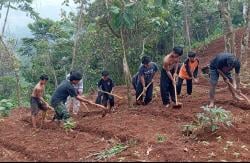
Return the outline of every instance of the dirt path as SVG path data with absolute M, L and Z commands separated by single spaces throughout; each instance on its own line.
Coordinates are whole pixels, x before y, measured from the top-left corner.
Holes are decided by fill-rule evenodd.
M 201 79 L 199 84 L 194 86 L 194 92 L 191 98 L 180 100 L 185 104 L 181 110 L 167 109 L 162 107 L 159 91 L 155 93 L 155 97 L 149 105 L 144 107 L 140 106 L 136 106 L 132 109 L 127 108 L 126 101 L 118 100 L 117 102 L 118 108 L 114 113 L 108 114 L 103 118 L 101 118 L 102 111 L 95 108 L 91 108 L 91 112 L 87 113 L 83 106 L 80 115 L 74 118 L 77 123 L 77 127 L 73 132 L 67 133 L 62 128 L 58 128 L 55 123 L 47 123 L 44 128 L 39 131 L 31 130 L 30 113 L 28 109 L 17 109 L 12 112 L 11 116 L 0 121 L 0 161 L 94 161 L 96 158 L 91 155 L 113 146 L 118 143 L 123 143 L 129 146 L 125 151 L 113 157 L 103 161 L 213 161 L 250 161 L 250 127 L 249 108 L 244 105 L 239 105 L 232 100 L 226 89 L 223 89 L 217 93 L 217 105 L 222 106 L 223 108 L 232 112 L 234 119 L 234 127 L 227 129 L 221 128 L 216 134 L 201 134 L 198 139 L 192 139 L 182 135 L 182 126 L 191 122 L 196 114 L 202 111 L 201 106 L 208 104 L 208 84 L 206 80 Z M 201 56 L 201 64 L 205 65 L 207 61 L 223 47 L 223 39 L 218 39 L 210 44 L 204 54 L 212 54 L 206 57 Z M 117 94 L 125 96 L 127 90 L 122 85 L 114 89 Z M 250 96 L 250 89 L 244 89 L 244 92 Z M 162 142 L 158 141 L 159 136 L 166 139 Z M 95 98 L 95 94 L 88 97 L 93 100 Z M 224 88 L 224 84 L 220 82 L 219 87 Z M 228 143 L 232 146 L 225 149 Z M 154 86 L 159 87 L 159 82 Z M 185 93 L 185 85 L 183 91 Z

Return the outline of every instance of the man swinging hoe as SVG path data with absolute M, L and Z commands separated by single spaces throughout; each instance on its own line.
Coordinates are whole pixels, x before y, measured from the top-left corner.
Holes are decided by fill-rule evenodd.
M 249 99 L 241 93 L 240 88 L 240 69 L 241 65 L 239 60 L 233 54 L 229 53 L 219 53 L 210 63 L 209 69 L 210 79 L 210 93 L 209 91 L 210 102 L 209 107 L 214 107 L 215 92 L 216 86 L 218 82 L 219 76 L 220 74 L 223 78 L 224 82 L 228 84 L 229 91 L 230 91 L 234 99 L 241 101 L 245 99 L 249 104 Z M 231 72 L 234 68 L 235 70 L 235 75 L 236 89 L 233 85 L 234 81 L 232 77 Z

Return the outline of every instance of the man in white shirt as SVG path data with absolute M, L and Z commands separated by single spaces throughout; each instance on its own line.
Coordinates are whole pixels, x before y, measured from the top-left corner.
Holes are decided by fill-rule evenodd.
M 80 105 L 80 101 L 78 100 L 74 97 L 68 97 L 66 104 L 68 112 L 69 111 L 70 113 L 70 109 L 71 111 L 73 107 L 73 114 L 77 115 L 79 111 Z M 73 84 L 73 88 L 74 87 L 77 94 L 78 95 L 82 96 L 83 92 L 83 79 L 81 79 L 77 84 Z M 68 81 L 70 76 L 74 71 L 71 71 L 70 74 L 67 75 L 66 78 Z

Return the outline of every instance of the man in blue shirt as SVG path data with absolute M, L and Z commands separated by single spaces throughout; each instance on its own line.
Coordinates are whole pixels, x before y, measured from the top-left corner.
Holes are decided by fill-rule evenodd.
M 210 73 L 210 90 L 209 94 L 210 98 L 210 102 L 209 107 L 214 107 L 214 103 L 215 91 L 216 86 L 218 82 L 219 76 L 219 71 L 223 73 L 225 77 L 223 77 L 224 81 L 226 82 L 230 81 L 229 82 L 233 84 L 233 81 L 231 73 L 232 70 L 235 69 L 235 73 L 236 89 L 239 90 L 240 88 L 240 78 L 239 73 L 240 75 L 240 69 L 241 65 L 238 59 L 233 54 L 229 53 L 219 53 L 210 63 L 209 71 Z M 242 100 L 240 97 L 236 96 L 235 92 L 229 86 L 229 89 L 232 94 L 233 98 L 237 99 L 238 100 Z
M 145 97 L 143 101 L 143 96 L 141 96 L 139 100 L 138 99 L 137 104 L 143 104 L 147 105 L 152 99 L 153 89 L 153 83 L 151 83 L 147 90 L 146 88 L 151 81 L 153 81 L 155 74 L 158 70 L 158 69 L 157 65 L 153 62 L 151 62 L 151 60 L 148 56 L 144 56 L 142 59 L 142 64 L 139 69 L 139 72 L 132 78 L 133 85 L 136 91 L 136 99 L 137 99 L 143 91 L 145 93 Z

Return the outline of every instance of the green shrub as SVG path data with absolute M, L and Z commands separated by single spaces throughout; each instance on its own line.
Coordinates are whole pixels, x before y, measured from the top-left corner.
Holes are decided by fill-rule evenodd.
M 229 127 L 232 126 L 232 115 L 230 111 L 225 111 L 227 110 L 222 109 L 222 107 L 218 107 L 210 108 L 207 106 L 202 106 L 201 108 L 205 111 L 201 113 L 197 113 L 195 121 L 192 122 L 192 124 L 184 125 L 183 128 L 182 132 L 187 136 L 188 136 L 191 134 L 193 134 L 198 131 L 203 130 L 206 128 L 213 132 L 217 131 L 220 127 L 221 126 Z
M 2 117 L 6 117 L 9 116 L 10 111 L 14 106 L 14 105 L 11 100 L 3 99 L 0 101 L 0 114 Z
M 0 77 L 0 90 L 1 94 L 0 95 L 0 99 L 8 99 L 15 94 L 16 86 L 16 82 L 14 77 L 6 76 L 2 77 Z
M 197 115 L 198 121 L 201 126 L 208 127 L 210 128 L 212 132 L 216 131 L 221 125 L 226 126 L 228 127 L 232 125 L 232 115 L 230 111 L 225 111 L 227 110 L 222 109 L 222 107 L 218 107 L 210 108 L 207 106 L 203 106 L 204 112 L 202 113 L 198 113 Z
M 64 123 L 64 129 L 67 131 L 69 131 L 75 128 L 76 126 L 76 122 L 74 122 L 72 118 L 70 118 L 65 122 Z

